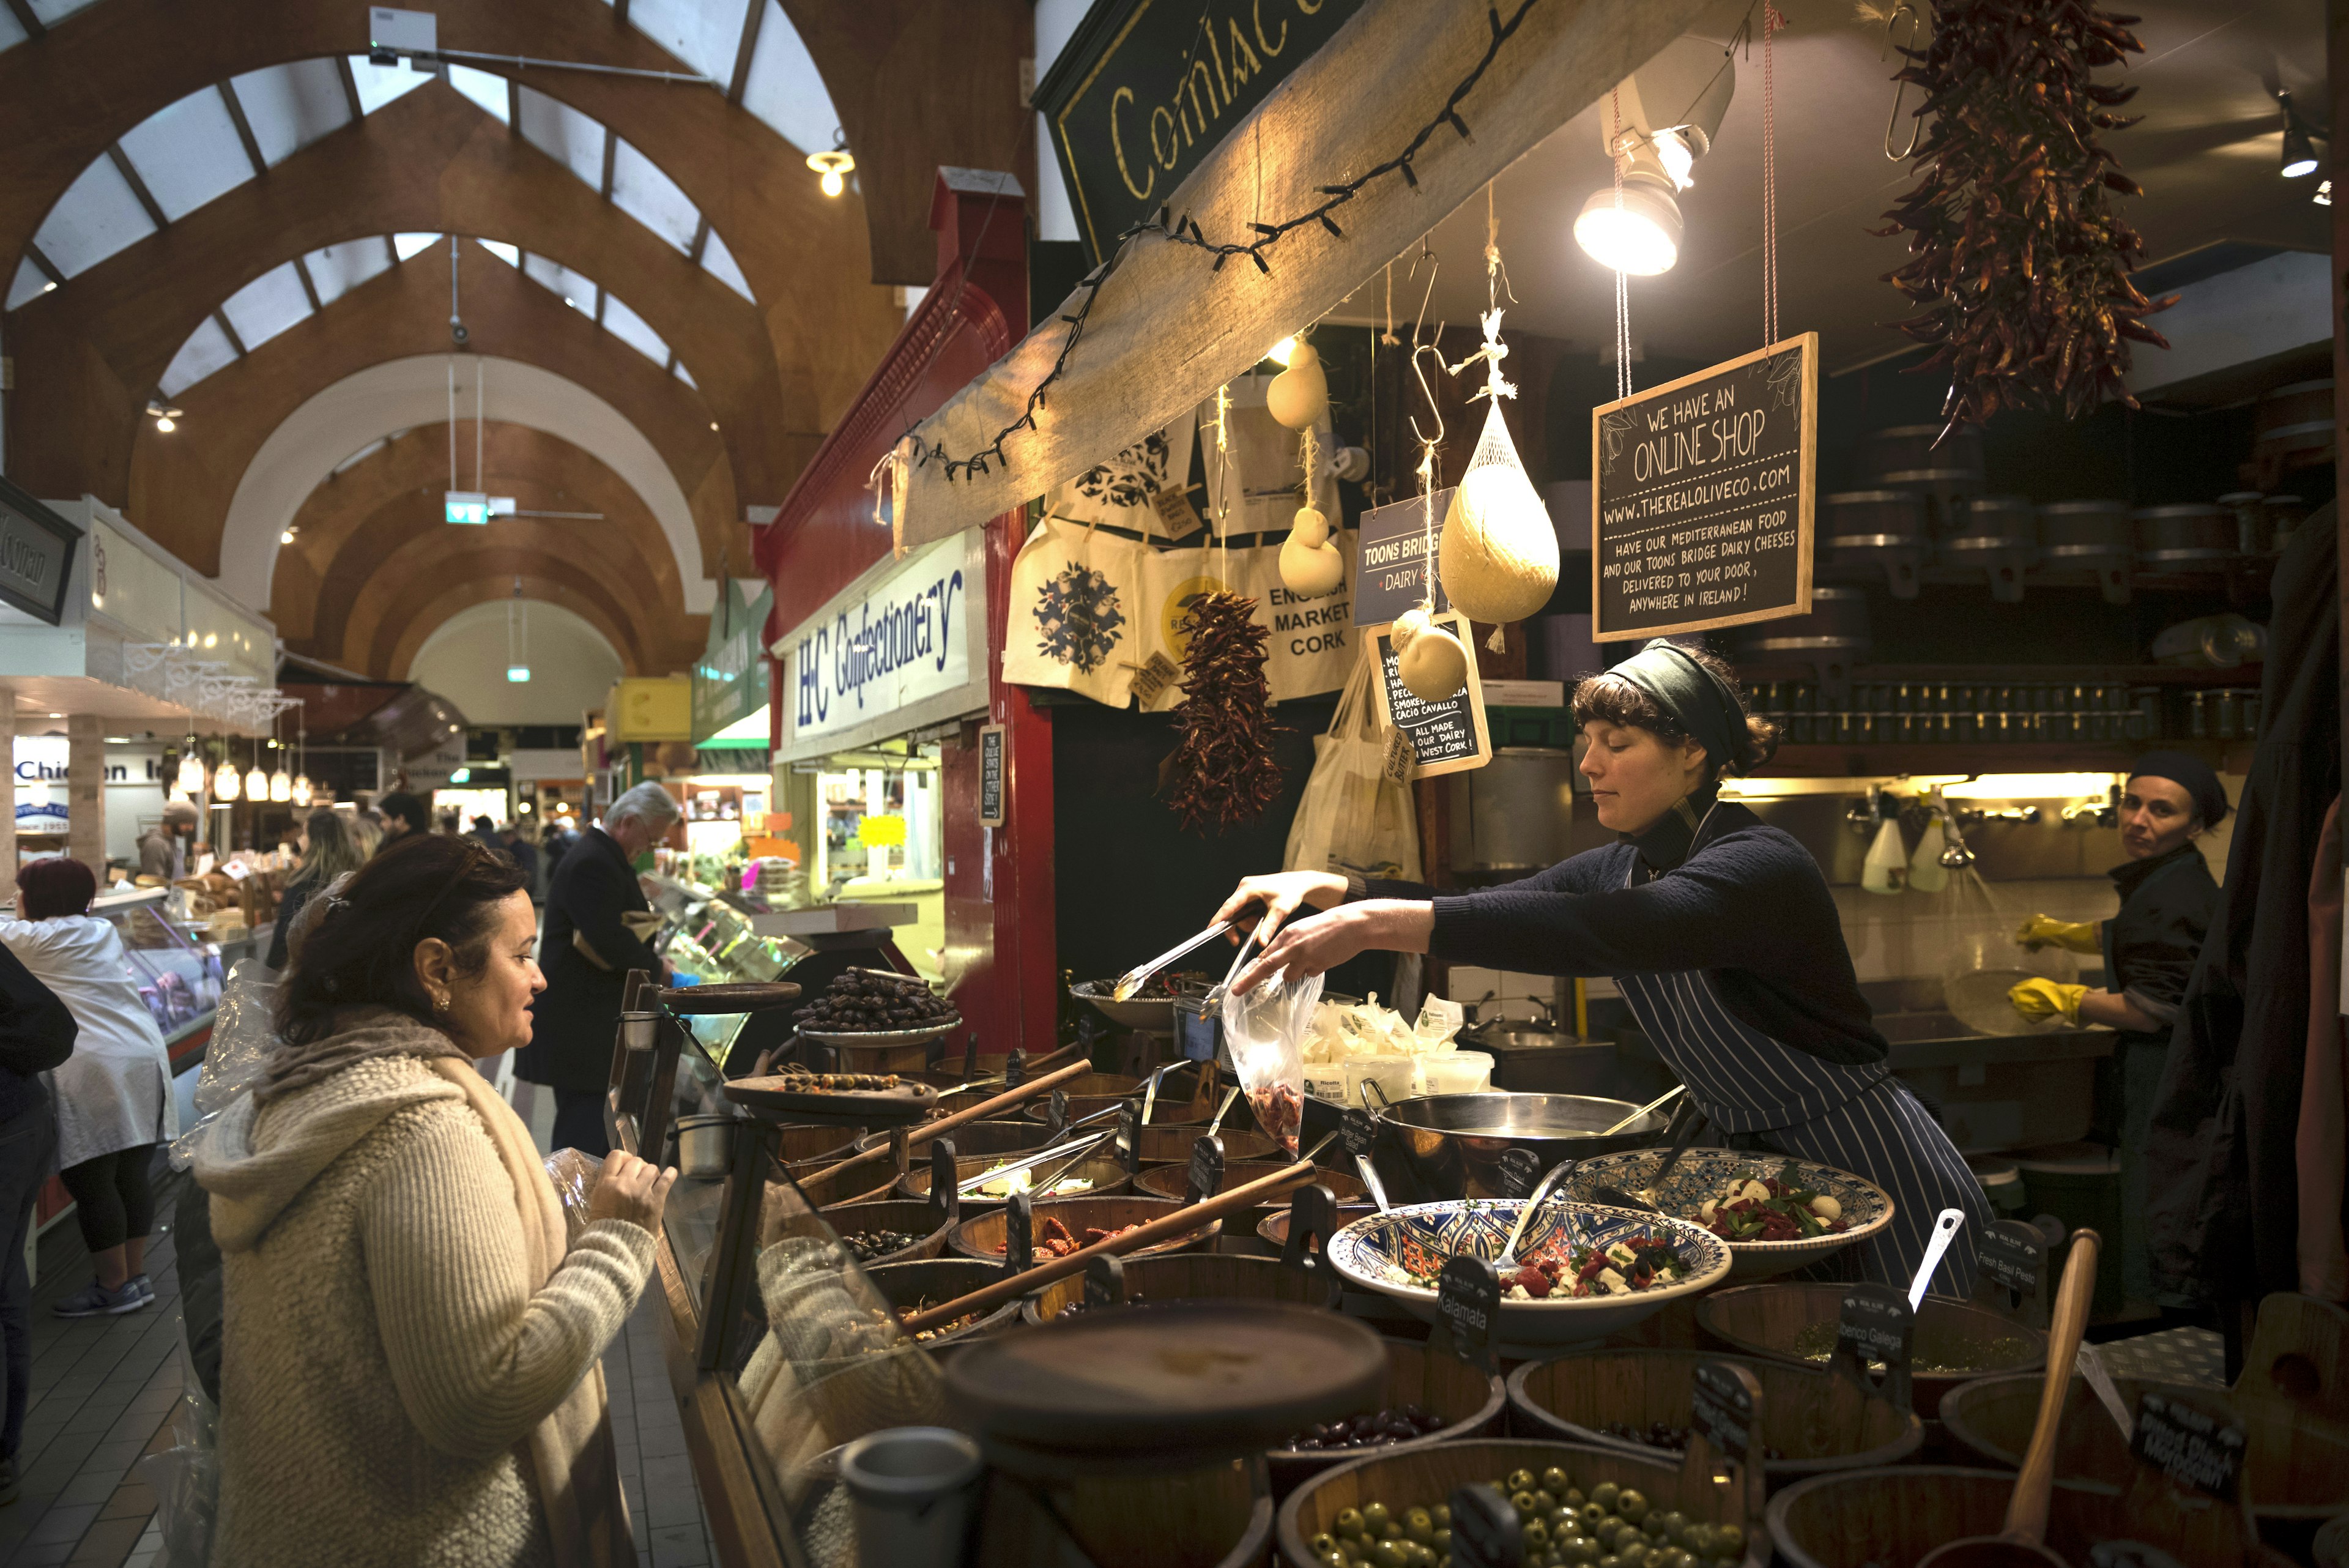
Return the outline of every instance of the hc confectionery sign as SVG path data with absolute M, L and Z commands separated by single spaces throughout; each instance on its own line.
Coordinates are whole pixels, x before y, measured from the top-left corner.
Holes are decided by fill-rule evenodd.
M 975 529 L 921 549 L 903 561 L 885 560 L 771 649 L 783 665 L 783 760 L 795 761 L 857 746 L 983 710 L 988 702 L 985 639 L 986 587 L 982 533 Z

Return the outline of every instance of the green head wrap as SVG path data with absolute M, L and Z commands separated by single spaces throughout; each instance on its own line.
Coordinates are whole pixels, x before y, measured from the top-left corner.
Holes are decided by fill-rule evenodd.
M 1743 701 L 1733 686 L 1670 640 L 1660 639 L 1649 642 L 1639 653 L 1608 670 L 1607 675 L 1623 680 L 1649 695 L 1706 750 L 1708 761 L 1724 774 L 1742 774 L 1764 760 L 1748 730 Z

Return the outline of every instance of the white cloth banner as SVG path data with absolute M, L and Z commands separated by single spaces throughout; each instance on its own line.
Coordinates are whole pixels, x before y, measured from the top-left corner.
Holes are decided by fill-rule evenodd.
M 1278 545 L 1245 548 L 1202 547 L 1145 552 L 1142 573 L 1143 623 L 1135 645 L 1138 663 L 1146 664 L 1153 653 L 1164 653 L 1179 670 L 1188 642 L 1179 628 L 1193 603 L 1206 595 L 1225 588 L 1256 599 L 1255 621 L 1268 628 L 1266 674 L 1274 703 L 1332 691 L 1344 684 L 1353 659 L 1350 587 L 1310 600 L 1291 593 L 1279 581 Z M 1154 711 L 1172 710 L 1183 699 L 1178 682 L 1170 682 L 1152 706 Z M 1332 536 L 1338 548 L 1350 556 L 1355 536 L 1350 529 Z
M 1012 682 L 1074 691 L 1110 706 L 1126 706 L 1138 665 L 1148 658 L 1146 649 L 1137 657 L 1143 599 L 1143 562 L 1149 550 L 1138 541 L 1048 516 L 1032 534 L 1013 564 L 1003 666 L 1005 679 Z

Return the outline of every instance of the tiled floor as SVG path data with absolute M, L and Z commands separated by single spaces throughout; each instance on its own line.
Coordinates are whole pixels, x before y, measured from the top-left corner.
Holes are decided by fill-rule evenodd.
M 69 1220 L 43 1237 L 33 1304 L 34 1366 L 32 1397 L 20 1458 L 21 1496 L 15 1505 L 0 1509 L 0 1568 L 150 1568 L 159 1562 L 161 1543 L 154 1494 L 131 1467 L 140 1457 L 174 1446 L 171 1416 L 183 1383 L 179 1293 L 171 1226 L 171 1210 L 184 1178 L 171 1177 L 160 1210 L 158 1237 L 148 1257 L 158 1302 L 142 1312 L 109 1318 L 64 1321 L 50 1314 L 49 1303 L 86 1284 L 90 1269 L 76 1227 Z M 605 1356 L 605 1377 L 641 1568 L 702 1568 L 716 1562 L 648 1304 L 639 1310 Z

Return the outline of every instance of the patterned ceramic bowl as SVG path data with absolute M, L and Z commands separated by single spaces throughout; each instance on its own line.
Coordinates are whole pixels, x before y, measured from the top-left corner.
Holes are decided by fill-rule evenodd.
M 1694 1295 L 1725 1281 L 1732 1265 L 1727 1243 L 1693 1223 L 1611 1207 L 1553 1199 L 1529 1224 L 1516 1249 L 1519 1261 L 1565 1260 L 1573 1252 L 1640 1234 L 1670 1231 L 1686 1272 L 1682 1280 L 1626 1295 L 1501 1302 L 1499 1337 L 1501 1354 L 1516 1356 L 1542 1355 L 1557 1346 L 1600 1339 L 1638 1323 L 1675 1299 Z M 1411 1282 L 1413 1274 L 1433 1275 L 1450 1257 L 1464 1252 L 1489 1259 L 1500 1255 L 1523 1199 L 1472 1199 L 1410 1205 L 1361 1219 L 1342 1228 L 1330 1244 L 1329 1259 L 1345 1278 L 1356 1286 L 1387 1295 L 1423 1320 L 1434 1320 L 1436 1292 Z
M 1848 1229 L 1837 1233 L 1795 1241 L 1726 1242 L 1732 1257 L 1732 1280 L 1751 1282 L 1811 1264 L 1884 1229 L 1893 1217 L 1896 1203 L 1883 1189 L 1858 1176 L 1831 1167 L 1774 1154 L 1713 1148 L 1689 1148 L 1676 1163 L 1652 1201 L 1667 1214 L 1693 1222 L 1702 1204 L 1720 1194 L 1733 1177 L 1775 1176 L 1785 1164 L 1794 1164 L 1801 1187 L 1837 1198 Z M 1642 1194 L 1662 1158 L 1661 1150 L 1643 1149 L 1597 1157 L 1579 1162 L 1562 1188 L 1570 1198 L 1588 1200 L 1597 1186 L 1607 1186 Z

